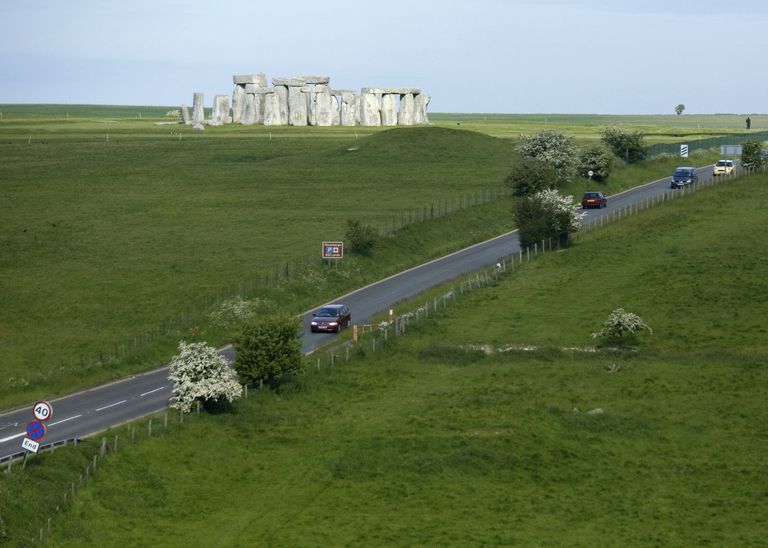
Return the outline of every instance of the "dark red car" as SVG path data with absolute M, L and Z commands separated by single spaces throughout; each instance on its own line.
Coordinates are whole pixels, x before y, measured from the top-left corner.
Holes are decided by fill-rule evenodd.
M 583 209 L 590 208 L 602 208 L 607 206 L 607 199 L 602 192 L 595 191 L 591 191 L 585 193 L 582 199 L 581 204 Z
M 343 304 L 338 303 L 324 306 L 315 312 L 311 321 L 310 326 L 312 332 L 334 332 L 338 333 L 343 327 L 348 327 L 351 322 L 351 313 L 348 307 Z

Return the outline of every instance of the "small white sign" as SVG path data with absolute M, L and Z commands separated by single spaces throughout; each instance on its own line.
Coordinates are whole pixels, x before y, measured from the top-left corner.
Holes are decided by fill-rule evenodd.
M 684 158 L 688 157 L 689 146 L 686 144 L 681 144 L 680 147 L 680 156 Z
M 22 443 L 22 448 L 32 452 L 36 454 L 39 448 L 39 443 L 32 440 L 26 437 L 25 437 Z
M 35 418 L 40 421 L 45 421 L 49 420 L 52 416 L 52 407 L 50 403 L 46 401 L 38 401 L 33 408 L 33 413 Z

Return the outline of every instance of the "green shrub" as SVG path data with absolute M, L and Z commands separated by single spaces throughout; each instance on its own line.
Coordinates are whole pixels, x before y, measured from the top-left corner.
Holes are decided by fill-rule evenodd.
M 572 138 L 560 132 L 553 130 L 548 130 L 534 135 L 522 137 L 517 150 L 523 157 L 535 158 L 548 164 L 554 169 L 558 183 L 564 183 L 570 180 L 574 172 L 577 159 L 578 149 Z
M 765 160 L 762 155 L 762 147 L 760 142 L 756 141 L 747 141 L 743 143 L 742 148 L 741 163 L 744 168 L 750 170 L 756 170 L 762 168 L 765 163 Z
M 345 234 L 345 240 L 348 244 L 351 252 L 364 255 L 369 253 L 375 244 L 377 239 L 377 234 L 375 229 L 368 225 L 364 225 L 358 220 L 348 219 Z
M 505 185 L 511 188 L 515 196 L 529 196 L 546 189 L 555 187 L 557 177 L 554 169 L 550 164 L 536 158 L 523 158 L 514 168 L 505 180 Z
M 549 189 L 518 201 L 516 207 L 515 216 L 521 248 L 525 248 L 551 238 L 556 238 L 563 246 L 569 242 L 569 234 L 579 230 L 581 215 L 578 211 L 578 207 L 574 205 L 572 196 L 561 196 L 557 190 Z
M 274 389 L 278 387 L 283 377 L 297 373 L 301 370 L 302 360 L 300 337 L 300 323 L 298 319 L 285 316 L 263 316 L 248 319 L 234 338 L 234 345 L 237 352 L 234 366 L 240 377 L 241 381 L 249 385 L 262 381 Z
M 647 155 L 647 151 L 643 143 L 643 135 L 640 131 L 628 132 L 618 128 L 613 127 L 605 128 L 601 133 L 601 141 L 617 156 L 621 158 L 628 164 L 635 163 L 645 159 Z
M 598 181 L 603 181 L 608 178 L 612 167 L 612 158 L 609 152 L 601 146 L 593 146 L 581 152 L 577 169 L 580 176 L 587 178 L 589 177 L 589 171 L 593 172 L 591 179 Z

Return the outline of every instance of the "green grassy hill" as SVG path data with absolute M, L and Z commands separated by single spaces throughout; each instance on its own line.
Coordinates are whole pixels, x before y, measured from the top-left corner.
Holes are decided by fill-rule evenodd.
M 495 284 L 462 296 L 440 316 L 412 326 L 405 336 L 390 339 L 374 353 L 366 341 L 350 361 L 313 367 L 279 393 L 257 393 L 238 403 L 234 414 L 197 416 L 180 425 L 173 420 L 166 434 L 147 438 L 145 421 L 138 425 L 140 442 L 128 443 L 130 426 L 107 434 L 121 436 L 121 449 L 101 462 L 97 475 L 55 519 L 46 541 L 51 546 L 105 545 L 329 546 L 458 545 L 757 546 L 764 543 L 768 496 L 765 486 L 768 429 L 765 318 L 768 314 L 768 243 L 752 235 L 764 219 L 768 178 L 762 174 L 693 194 L 583 236 L 570 249 L 542 256 Z M 70 450 L 36 458 L 26 472 L 2 476 L 0 507 L 10 542 L 17 542 L 46 523 L 32 515 L 52 512 L 69 483 L 63 468 L 74 478 L 89 460 Z M 591 335 L 619 305 L 640 315 L 654 330 L 621 349 L 596 347 Z

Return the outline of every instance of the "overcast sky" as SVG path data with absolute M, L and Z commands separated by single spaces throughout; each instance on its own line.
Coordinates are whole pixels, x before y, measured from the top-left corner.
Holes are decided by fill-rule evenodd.
M 265 73 L 269 77 L 328 75 L 334 88 L 407 86 L 421 88 L 432 96 L 429 112 L 671 114 L 678 103 L 686 104 L 686 113 L 768 113 L 768 74 L 766 56 L 768 41 L 768 0 L 385 0 L 369 1 L 159 0 L 0 0 L 0 103 L 83 103 L 140 105 L 191 105 L 193 91 L 203 91 L 207 107 L 215 94 L 232 94 L 232 74 Z

